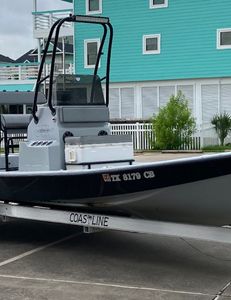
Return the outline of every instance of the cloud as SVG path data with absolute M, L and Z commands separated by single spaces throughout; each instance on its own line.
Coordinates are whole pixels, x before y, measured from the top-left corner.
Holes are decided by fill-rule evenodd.
M 36 43 L 33 38 L 33 20 L 31 12 L 33 11 L 33 0 L 22 0 L 18 1 L 12 0 L 1 0 L 0 19 L 0 54 L 8 56 L 15 59 L 22 55 L 22 54 L 35 47 Z M 72 6 L 67 3 L 63 2 L 59 0 L 37 0 L 38 4 L 37 6 L 37 10 L 53 10 L 58 9 L 71 8 Z

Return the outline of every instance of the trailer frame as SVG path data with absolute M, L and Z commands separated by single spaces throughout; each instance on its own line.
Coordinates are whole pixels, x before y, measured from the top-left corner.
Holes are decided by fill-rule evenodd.
M 15 203 L 8 203 L 0 202 L 0 216 L 2 217 L 2 221 L 7 221 L 8 218 L 24 219 L 29 220 L 78 226 L 82 226 L 85 233 L 90 233 L 101 230 L 112 230 L 146 234 L 158 235 L 170 237 L 177 237 L 224 243 L 231 243 L 231 232 L 229 226 L 219 227 L 170 222 L 147 220 L 130 217 L 118 216 L 102 214 L 97 214 L 73 210 L 67 210 L 55 209 L 48 207 L 32 206 L 26 206 Z

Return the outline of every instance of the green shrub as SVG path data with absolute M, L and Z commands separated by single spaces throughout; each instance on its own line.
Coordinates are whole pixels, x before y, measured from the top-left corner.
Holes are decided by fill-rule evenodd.
M 195 121 L 189 108 L 188 103 L 181 91 L 180 90 L 176 96 L 171 96 L 169 101 L 165 107 L 161 108 L 158 115 L 152 118 L 153 128 L 155 136 L 155 140 L 154 149 L 165 149 L 172 150 L 179 149 L 183 145 L 188 145 L 192 136 L 196 129 Z
M 231 128 L 231 117 L 228 113 L 224 112 L 224 113 L 219 115 L 219 114 L 214 115 L 214 116 L 211 121 L 212 125 L 214 125 L 215 129 L 216 132 L 220 141 L 220 145 L 223 146 L 225 138 L 227 137 L 229 132 Z

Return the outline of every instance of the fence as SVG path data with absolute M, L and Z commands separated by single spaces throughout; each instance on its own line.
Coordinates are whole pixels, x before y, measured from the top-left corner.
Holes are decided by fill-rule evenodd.
M 152 124 L 150 123 L 137 123 L 139 122 L 132 124 L 123 124 L 125 123 L 117 124 L 110 124 L 111 128 L 112 134 L 131 134 L 133 139 L 133 142 L 134 150 L 151 150 L 155 141 L 155 137 L 152 128 Z M 200 150 L 201 146 L 201 137 L 197 136 L 191 138 L 181 145 L 181 147 L 177 150 Z
M 10 134 L 8 135 L 9 141 L 9 145 L 13 153 L 14 151 L 15 146 L 19 145 L 20 140 L 21 141 L 24 141 L 26 138 L 26 134 L 22 133 L 18 134 Z M 0 129 L 0 155 L 3 150 L 4 148 L 4 138 L 3 133 Z
M 152 129 L 152 124 L 150 123 L 146 124 L 136 122 L 138 123 L 130 124 L 112 124 L 110 125 L 112 133 L 112 134 L 116 135 L 125 134 L 131 134 L 133 140 L 134 150 L 151 150 L 152 148 L 152 144 L 154 140 L 154 135 Z
M 154 134 L 152 130 L 152 124 L 150 123 L 144 124 L 146 123 L 137 123 L 139 122 L 131 124 L 120 123 L 122 124 L 110 124 L 111 131 L 113 135 L 128 134 L 132 135 L 134 150 L 151 150 L 154 142 L 155 138 Z M 197 136 L 195 136 L 190 139 L 187 143 L 182 145 L 182 147 L 178 150 L 200 150 L 201 146 L 201 137 Z M 3 138 L 1 131 L 0 132 L 0 138 L 1 142 L 0 144 L 0 148 L 4 147 L 2 136 Z M 23 137 L 19 137 L 19 139 L 23 139 Z

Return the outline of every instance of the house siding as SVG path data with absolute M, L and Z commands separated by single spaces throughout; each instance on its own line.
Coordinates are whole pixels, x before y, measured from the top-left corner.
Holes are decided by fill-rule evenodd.
M 111 82 L 127 82 L 165 80 L 231 77 L 231 49 L 218 50 L 216 45 L 217 41 L 217 29 L 226 28 L 231 28 L 231 21 L 230 17 L 231 5 L 231 0 L 223 0 L 219 2 L 216 0 L 196 0 L 192 1 L 178 0 L 168 0 L 168 8 L 154 9 L 149 9 L 149 0 L 119 0 L 115 1 L 103 0 L 103 16 L 109 16 L 114 28 L 114 38 L 111 73 Z M 89 70 L 84 69 L 83 60 L 83 39 L 96 38 L 100 37 L 100 30 L 96 30 L 94 25 L 91 30 L 83 24 L 78 24 L 75 28 L 76 56 L 76 68 L 78 73 L 89 73 Z M 161 54 L 147 55 L 142 54 L 143 47 L 142 43 L 143 35 L 150 34 L 161 34 Z M 75 0 L 75 13 L 81 14 L 85 14 L 85 0 Z M 101 68 L 101 72 L 103 72 L 105 62 L 102 59 Z
M 182 0 L 168 0 L 168 8 L 154 9 L 149 9 L 149 0 L 103 0 L 103 16 L 108 16 L 114 28 L 114 39 L 112 55 L 110 95 L 109 109 L 112 120 L 147 120 L 159 112 L 160 108 L 167 104 L 171 95 L 176 95 L 180 89 L 188 101 L 189 106 L 196 121 L 198 133 L 209 141 L 214 137 L 215 132 L 211 122 L 212 117 L 217 113 L 227 112 L 231 115 L 231 49 L 217 49 L 217 29 L 231 28 L 231 20 L 230 16 L 231 6 L 231 0 L 213 0 L 196 0 L 192 1 Z M 76 73 L 89 73 L 90 69 L 85 69 L 83 64 L 84 58 L 84 39 L 92 39 L 99 38 L 102 33 L 97 27 L 81 24 L 75 26 Z M 143 54 L 143 35 L 161 34 L 161 47 L 160 54 Z M 75 14 L 85 14 L 85 0 L 74 0 Z M 99 75 L 104 76 L 105 61 L 106 55 L 102 58 Z

